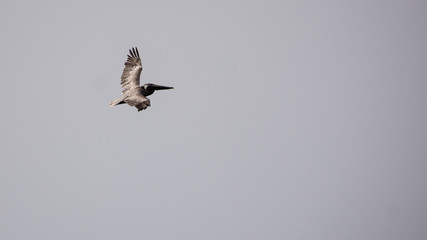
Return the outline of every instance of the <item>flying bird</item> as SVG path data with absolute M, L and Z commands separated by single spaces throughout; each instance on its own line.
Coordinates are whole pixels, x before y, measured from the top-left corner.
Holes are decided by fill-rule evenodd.
M 127 55 L 128 59 L 125 63 L 125 67 L 122 74 L 121 79 L 122 96 L 115 100 L 110 103 L 111 107 L 121 104 L 127 104 L 136 107 L 138 110 L 138 112 L 147 108 L 150 104 L 150 100 L 146 97 L 154 93 L 154 91 L 158 90 L 173 89 L 173 87 L 163 86 L 150 83 L 147 83 L 141 86 L 140 85 L 140 78 L 141 72 L 143 68 L 141 63 L 141 59 L 139 55 L 138 49 L 136 47 L 129 50 L 130 54 L 131 55 Z

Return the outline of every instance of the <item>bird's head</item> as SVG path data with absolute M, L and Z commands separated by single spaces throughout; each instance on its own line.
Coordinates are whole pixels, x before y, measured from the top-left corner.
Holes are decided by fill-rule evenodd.
M 169 89 L 173 89 L 173 87 L 164 86 L 150 83 L 147 83 L 143 85 L 143 88 L 148 91 L 163 90 Z

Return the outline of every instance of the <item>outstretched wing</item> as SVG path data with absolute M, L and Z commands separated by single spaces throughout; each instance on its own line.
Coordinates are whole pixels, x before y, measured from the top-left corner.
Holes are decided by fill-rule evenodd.
M 140 76 L 142 69 L 141 59 L 140 58 L 139 53 L 136 47 L 129 50 L 130 54 L 131 55 L 127 55 L 128 59 L 125 63 L 125 67 L 122 74 L 121 79 L 122 94 L 124 94 L 130 89 L 134 87 L 139 87 L 140 85 Z

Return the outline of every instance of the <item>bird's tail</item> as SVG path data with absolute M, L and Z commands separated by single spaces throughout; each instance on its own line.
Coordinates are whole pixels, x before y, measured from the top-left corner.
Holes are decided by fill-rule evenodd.
M 111 101 L 110 106 L 111 107 L 115 106 L 122 103 L 124 101 L 122 100 L 124 99 L 121 98 Z

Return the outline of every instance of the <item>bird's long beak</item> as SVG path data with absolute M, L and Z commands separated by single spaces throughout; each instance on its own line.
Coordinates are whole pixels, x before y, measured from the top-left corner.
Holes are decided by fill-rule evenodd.
M 173 89 L 173 87 L 163 86 L 161 85 L 151 84 L 150 88 L 153 90 L 160 90 Z

